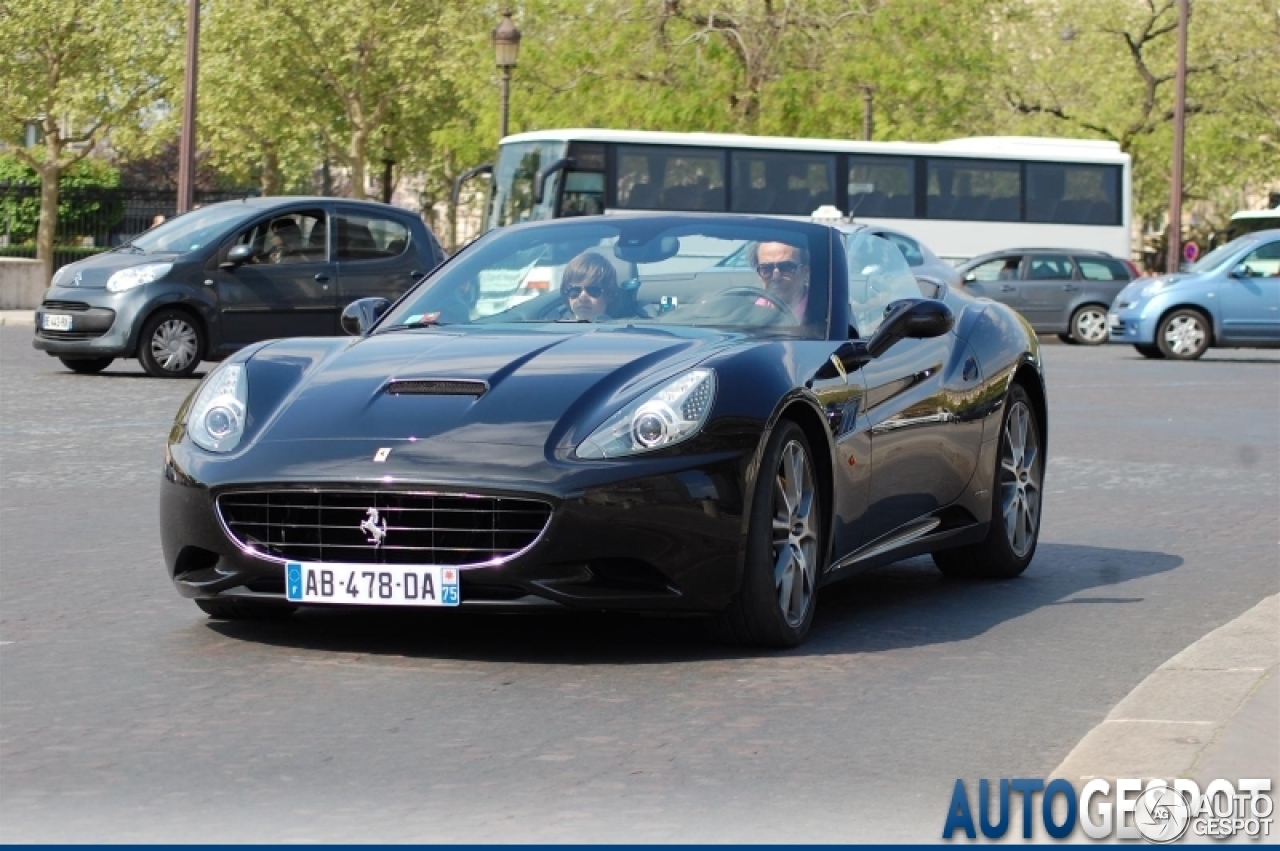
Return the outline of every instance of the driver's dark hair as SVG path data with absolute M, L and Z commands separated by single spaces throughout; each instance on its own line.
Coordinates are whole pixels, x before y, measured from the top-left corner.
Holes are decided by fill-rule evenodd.
M 758 249 L 762 243 L 777 243 L 786 245 L 796 250 L 799 256 L 799 261 L 808 267 L 810 261 L 808 249 L 802 246 L 785 239 L 770 239 L 768 240 L 762 240 L 751 243 L 748 248 L 747 257 L 750 267 L 755 268 L 758 264 Z
M 595 285 L 602 287 L 607 305 L 613 305 L 620 294 L 616 271 L 613 265 L 600 254 L 593 252 L 584 252 L 571 260 L 564 269 L 561 285 L 561 295 L 566 297 L 568 288 L 575 285 L 585 287 Z

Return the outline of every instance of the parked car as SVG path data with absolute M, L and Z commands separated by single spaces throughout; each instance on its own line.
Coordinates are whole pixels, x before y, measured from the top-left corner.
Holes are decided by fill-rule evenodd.
M 150 229 L 127 244 L 60 268 L 36 313 L 34 345 L 79 373 L 99 373 L 116 359 L 137 357 L 149 375 L 175 378 L 190 375 L 202 360 L 219 361 L 245 345 L 269 338 L 340 333 L 338 319 L 342 306 L 357 298 L 378 296 L 393 300 L 445 259 L 439 242 L 415 213 L 379 203 L 328 198 L 266 197 L 216 203 L 187 213 Z
M 903 255 L 917 278 L 936 285 L 940 283 L 952 287 L 962 286 L 962 277 L 956 267 L 940 258 L 922 242 L 903 232 L 873 224 L 870 228 L 871 233 L 884 238 L 897 247 Z
M 1048 422 L 1038 339 L 1014 310 L 946 288 L 928 299 L 899 250 L 864 226 L 718 214 L 616 215 L 511 225 L 485 234 L 391 307 L 384 298 L 355 301 L 342 315 L 348 339 L 293 338 L 245 349 L 212 371 L 179 411 L 169 439 L 161 490 L 161 534 L 167 574 L 179 593 L 216 618 L 284 615 L 300 606 L 530 606 L 708 615 L 726 639 L 762 646 L 793 646 L 809 632 L 820 586 L 875 566 L 927 552 L 949 576 L 1013 577 L 1028 567 L 1037 546 Z M 479 281 L 542 264 L 564 277 L 590 267 L 596 284 L 560 287 L 487 315 L 472 298 Z M 632 284 L 627 315 L 567 313 L 566 307 L 587 296 L 612 303 L 624 281 Z M 757 263 L 729 272 L 719 262 L 752 245 Z
M 1021 313 L 1038 333 L 1055 333 L 1065 342 L 1096 346 L 1107 341 L 1107 310 L 1119 292 L 1140 273 L 1132 263 L 1098 251 L 1023 248 L 991 253 L 974 258 L 958 267 L 967 292 L 1000 301 Z
M 1132 344 L 1143 355 L 1150 358 L 1197 359 L 1210 347 L 1280 347 L 1280 228 L 1247 234 L 1219 247 L 1192 265 L 1186 272 L 1135 281 L 1118 294 L 1109 316 L 1111 342 Z

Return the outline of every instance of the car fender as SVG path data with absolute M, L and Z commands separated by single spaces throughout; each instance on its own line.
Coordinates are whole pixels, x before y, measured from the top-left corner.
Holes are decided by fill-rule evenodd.
M 206 334 L 206 355 L 213 353 L 218 332 L 217 305 L 212 293 L 199 290 L 184 284 L 167 285 L 161 283 L 148 285 L 147 300 L 138 310 L 130 329 L 127 345 L 129 351 L 136 351 L 140 340 L 141 329 L 151 315 L 163 308 L 173 306 L 183 307 L 193 312 L 204 326 Z

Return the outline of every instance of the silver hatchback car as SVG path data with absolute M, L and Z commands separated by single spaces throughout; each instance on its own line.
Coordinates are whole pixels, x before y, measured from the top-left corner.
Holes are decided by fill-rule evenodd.
M 1107 312 L 1114 299 L 1129 282 L 1138 276 L 1138 270 L 1131 263 L 1098 251 L 1023 248 L 991 253 L 974 258 L 958 267 L 965 292 L 1005 303 L 1022 314 L 1038 333 L 1055 333 L 1065 342 L 1097 346 L 1108 341 Z

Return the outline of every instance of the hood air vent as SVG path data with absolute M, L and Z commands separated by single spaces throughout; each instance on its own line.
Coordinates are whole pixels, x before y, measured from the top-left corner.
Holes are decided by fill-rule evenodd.
M 406 380 L 394 380 L 389 384 L 387 392 L 393 395 L 425 395 L 468 396 L 479 397 L 488 391 L 488 385 L 485 381 L 471 380 L 404 379 Z

